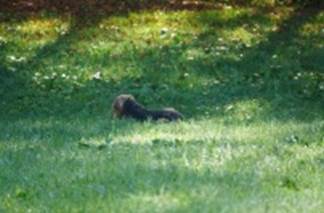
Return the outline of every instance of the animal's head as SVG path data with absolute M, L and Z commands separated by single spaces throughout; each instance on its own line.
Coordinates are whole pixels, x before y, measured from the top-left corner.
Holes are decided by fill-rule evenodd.
M 128 100 L 134 100 L 135 102 L 135 98 L 132 95 L 128 94 L 123 94 L 116 97 L 112 104 L 112 111 L 113 117 L 115 117 L 119 118 L 123 116 L 125 114 L 124 109 L 124 103 Z

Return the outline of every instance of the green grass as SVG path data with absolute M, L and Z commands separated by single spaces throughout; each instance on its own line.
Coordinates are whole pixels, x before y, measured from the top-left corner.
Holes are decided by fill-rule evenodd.
M 323 34 L 324 13 L 318 10 L 297 11 L 283 6 L 272 11 L 262 11 L 252 8 L 229 8 L 222 10 L 198 11 L 146 11 L 123 14 L 76 17 L 67 13 L 60 14 L 45 12 L 34 14 L 16 14 L 0 13 L 0 212 L 319 212 L 324 211 L 324 94 L 324 45 Z M 131 93 L 141 102 L 151 107 L 173 106 L 184 114 L 187 119 L 178 123 L 140 123 L 130 120 L 115 120 L 111 117 L 110 106 L 114 97 L 121 93 Z

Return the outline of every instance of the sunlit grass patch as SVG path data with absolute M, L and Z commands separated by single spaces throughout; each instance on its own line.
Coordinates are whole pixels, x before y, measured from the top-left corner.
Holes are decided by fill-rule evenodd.
M 321 157 L 323 153 L 321 131 L 324 127 L 322 122 L 306 124 L 271 122 L 258 122 L 251 126 L 225 124 L 217 120 L 204 120 L 192 122 L 184 122 L 174 125 L 117 121 L 110 127 L 103 118 L 91 120 L 85 119 L 70 121 L 63 120 L 23 121 L 2 127 L 6 134 L 15 133 L 13 137 L 2 135 L 0 164 L 6 168 L 19 167 L 19 174 L 10 180 L 6 178 L 11 174 L 12 169 L 5 169 L 1 177 L 6 179 L 1 188 L 4 195 L 1 199 L 4 209 L 33 209 L 42 206 L 46 209 L 66 208 L 68 210 L 102 208 L 129 211 L 135 207 L 144 212 L 154 208 L 159 212 L 167 209 L 174 210 L 188 209 L 193 211 L 196 205 L 202 205 L 205 210 L 217 208 L 223 209 L 224 202 L 231 202 L 227 208 L 243 210 L 265 208 L 265 202 L 275 202 L 278 206 L 287 205 L 288 209 L 294 208 L 294 196 L 303 197 L 313 196 L 312 200 L 306 198 L 305 203 L 310 203 L 317 211 L 321 204 L 321 189 L 319 185 L 323 178 Z M 85 201 L 77 205 L 60 205 L 71 200 Z M 302 207 L 312 211 L 313 207 L 298 204 Z M 19 149 L 12 149 L 12 144 L 19 144 Z M 101 148 L 97 144 L 107 144 Z M 278 195 L 285 200 L 277 199 Z M 80 142 L 88 144 L 80 146 Z M 280 208 L 275 205 L 270 208 Z M 45 191 L 42 186 L 47 186 Z M 64 122 L 65 128 L 61 128 Z M 235 204 L 230 201 L 236 200 Z
M 67 33 L 70 24 L 67 18 L 59 18 L 55 17 L 51 18 L 42 17 L 44 18 L 35 17 L 15 23 L 16 22 L 5 23 L 7 22 L 1 22 L 0 27 L 1 37 L 3 41 L 1 45 L 7 50 L 9 51 L 7 54 L 17 58 L 20 57 L 30 57 L 34 54 L 37 49 L 42 47 L 47 44 L 52 43 L 61 36 Z
M 69 24 L 67 20 L 57 19 L 59 18 L 45 19 L 31 18 L 30 20 L 24 21 L 16 26 L 16 31 L 25 35 L 29 37 L 37 38 L 38 36 L 41 37 L 45 37 L 52 38 L 58 35 L 63 35 L 68 32 Z M 55 34 L 58 33 L 60 34 Z
M 323 35 L 324 23 L 323 25 L 324 19 L 324 13 L 322 12 L 321 12 L 309 23 L 304 24 L 300 29 L 300 33 L 304 36 L 308 37 L 320 35 Z M 318 44 L 316 45 L 321 45 L 322 48 L 323 46 L 323 42 L 321 42 Z
M 265 208 L 265 200 L 293 208 L 295 201 L 292 196 L 306 197 L 313 196 L 312 200 L 306 199 L 305 203 L 310 203 L 317 211 L 321 204 L 320 198 L 322 190 L 319 186 L 323 178 L 321 157 L 323 153 L 323 122 L 302 123 L 294 122 L 256 122 L 247 126 L 234 121 L 230 124 L 220 119 L 200 119 L 172 124 L 162 123 L 138 123 L 130 121 L 108 121 L 102 117 L 92 118 L 82 117 L 70 120 L 63 119 L 24 120 L 2 124 L 0 165 L 5 168 L 1 174 L 2 181 L 1 194 L 2 208 L 11 210 L 16 209 L 57 208 L 70 210 L 99 208 L 129 211 L 136 207 L 140 211 L 147 211 L 153 207 L 159 212 L 168 209 L 172 210 L 191 209 L 198 205 L 202 205 L 206 211 L 215 206 L 223 210 L 224 202 L 230 202 L 229 208 L 233 210 L 241 210 Z M 61 205 L 72 200 L 83 202 L 78 205 Z M 313 208 L 298 204 L 303 208 L 313 211 Z M 256 105 L 251 103 L 243 106 L 250 108 Z M 12 172 L 16 172 L 14 177 L 9 179 Z M 281 201 L 275 198 L 286 198 Z M 159 200 L 166 203 L 155 202 Z M 235 204 L 230 201 L 236 200 Z
M 235 112 L 233 115 L 227 114 L 226 118 L 222 119 L 209 119 L 200 121 L 191 120 L 193 121 L 176 124 L 162 124 L 154 125 L 149 123 L 139 126 L 128 126 L 132 129 L 117 134 L 112 141 L 114 143 L 130 143 L 137 144 L 148 143 L 152 145 L 162 145 L 164 144 L 183 145 L 187 143 L 218 143 L 245 144 L 251 142 L 258 142 L 262 144 L 269 140 L 269 143 L 276 142 L 277 140 L 284 143 L 303 143 L 303 137 L 309 138 L 312 134 L 307 136 L 308 132 L 318 133 L 323 126 L 322 122 L 316 122 L 310 128 L 307 124 L 291 122 L 283 123 L 272 121 L 265 121 L 254 124 L 255 120 L 251 123 L 241 122 L 241 115 L 235 119 Z M 319 138 L 311 143 L 321 143 L 320 135 L 312 135 Z M 231 127 L 229 129 L 227 125 Z

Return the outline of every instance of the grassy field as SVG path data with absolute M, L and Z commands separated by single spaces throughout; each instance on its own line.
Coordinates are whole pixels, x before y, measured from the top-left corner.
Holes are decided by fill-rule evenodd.
M 68 13 L 40 12 L 36 13 L 0 13 L 0 212 L 317 212 L 324 212 L 324 12 L 318 9 L 299 10 L 287 7 L 279 7 L 273 10 L 263 10 L 249 7 L 239 8 L 227 7 L 221 10 L 191 11 L 144 11 L 110 15 L 104 14 L 76 16 Z M 184 113 L 186 120 L 176 123 L 148 122 L 140 123 L 130 120 L 114 120 L 110 111 L 111 100 L 120 93 L 131 93 L 142 103 L 153 108 L 172 106 Z

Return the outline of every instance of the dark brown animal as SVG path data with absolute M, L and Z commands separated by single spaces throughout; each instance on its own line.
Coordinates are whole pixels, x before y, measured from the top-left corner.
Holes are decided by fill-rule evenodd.
M 161 110 L 151 110 L 146 108 L 137 102 L 133 96 L 128 94 L 123 94 L 116 97 L 112 105 L 112 111 L 114 116 L 118 118 L 133 118 L 140 121 L 150 120 L 154 120 L 154 121 L 162 119 L 164 120 L 173 121 L 183 119 L 183 115 L 179 112 L 172 108 L 165 108 Z

